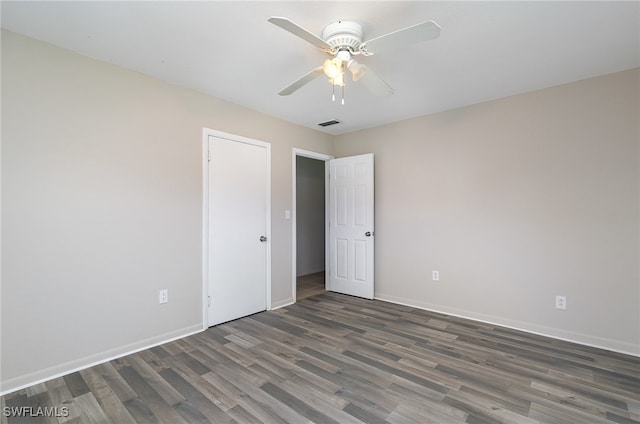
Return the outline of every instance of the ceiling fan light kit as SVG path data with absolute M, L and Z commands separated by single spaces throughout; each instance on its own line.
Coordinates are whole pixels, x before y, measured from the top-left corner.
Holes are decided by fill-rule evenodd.
M 332 98 L 335 102 L 335 86 L 342 87 L 342 104 L 344 104 L 345 68 L 351 71 L 353 82 L 362 81 L 363 85 L 375 94 L 382 96 L 388 96 L 393 94 L 393 89 L 365 65 L 358 62 L 352 57 L 356 55 L 370 56 L 376 52 L 400 47 L 422 41 L 430 40 L 438 37 L 440 33 L 440 28 L 434 21 L 427 21 L 377 37 L 368 41 L 363 41 L 363 31 L 361 25 L 352 21 L 337 21 L 326 26 L 319 37 L 286 18 L 280 17 L 270 17 L 268 21 L 316 46 L 333 57 L 324 61 L 323 65 L 309 72 L 277 93 L 282 96 L 289 95 L 296 91 L 323 73 L 327 76 L 332 86 L 333 94 Z
M 344 63 L 350 61 L 351 54 L 346 50 L 340 50 L 333 59 L 326 59 L 323 65 L 323 70 L 333 87 L 332 97 L 332 101 L 335 101 L 335 86 L 342 87 L 342 95 L 341 104 L 344 104 Z

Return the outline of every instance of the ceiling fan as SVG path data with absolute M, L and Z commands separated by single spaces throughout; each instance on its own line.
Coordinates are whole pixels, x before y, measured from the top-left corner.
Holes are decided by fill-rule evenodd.
M 353 81 L 359 81 L 375 94 L 385 96 L 393 94 L 393 89 L 365 65 L 357 62 L 353 57 L 361 54 L 365 56 L 419 42 L 437 38 L 440 34 L 440 26 L 432 21 L 427 21 L 374 38 L 363 42 L 363 33 L 361 25 L 352 21 L 339 21 L 329 24 L 323 29 L 321 37 L 316 35 L 284 17 L 270 17 L 268 21 L 312 44 L 332 57 L 324 61 L 323 65 L 312 70 L 280 91 L 278 95 L 285 96 L 291 94 L 324 73 L 333 87 L 333 98 L 335 102 L 335 86 L 342 87 L 342 104 L 344 104 L 344 78 L 345 68 L 351 72 Z

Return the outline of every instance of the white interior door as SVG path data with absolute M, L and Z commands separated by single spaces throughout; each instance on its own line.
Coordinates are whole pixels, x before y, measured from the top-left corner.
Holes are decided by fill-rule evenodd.
M 329 197 L 329 263 L 328 290 L 371 299 L 374 295 L 374 154 L 361 155 L 330 160 Z
M 268 251 L 268 214 L 269 154 L 267 145 L 259 145 L 217 137 L 209 135 L 208 190 L 208 289 L 209 303 L 207 316 L 209 326 L 235 319 L 265 310 L 267 305 Z

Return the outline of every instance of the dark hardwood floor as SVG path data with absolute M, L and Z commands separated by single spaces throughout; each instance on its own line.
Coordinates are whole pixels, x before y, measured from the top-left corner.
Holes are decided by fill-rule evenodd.
M 640 359 L 504 328 L 378 301 L 370 301 L 326 292 L 276 311 L 265 312 L 220 325 L 198 334 L 15 392 L 1 399 L 4 413 L 13 407 L 67 407 L 68 417 L 19 419 L 2 415 L 3 422 L 132 423 L 363 423 L 640 423 Z

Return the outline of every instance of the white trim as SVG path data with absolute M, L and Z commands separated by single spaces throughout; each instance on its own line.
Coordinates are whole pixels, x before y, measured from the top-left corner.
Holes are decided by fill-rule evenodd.
M 512 329 L 524 332 L 582 345 L 624 354 L 636 357 L 640 357 L 640 349 L 637 345 L 616 340 L 602 338 L 580 333 L 562 330 L 514 320 L 504 319 L 499 317 L 482 314 L 478 314 L 467 311 L 461 311 L 443 306 L 385 294 L 377 294 L 374 299 L 428 311 L 434 312 Z
M 284 307 L 289 306 L 295 303 L 295 299 L 293 299 L 289 298 L 282 301 L 277 302 L 273 304 L 271 310 L 279 309 Z
M 38 384 L 101 364 L 148 349 L 199 333 L 203 331 L 200 325 L 195 325 L 167 333 L 161 336 L 153 337 L 140 342 L 136 342 L 131 344 L 75 360 L 17 377 L 3 382 L 3 389 L 0 393 L 1 396 Z M 9 389 L 4 390 L 5 387 L 9 387 Z
M 292 232 L 292 295 L 293 303 L 295 303 L 297 296 L 297 227 L 297 164 L 296 157 L 300 156 L 323 161 L 325 162 L 325 255 L 325 272 L 328 272 L 329 268 L 328 236 L 329 230 L 329 174 L 328 161 L 335 158 L 333 156 L 297 148 L 292 148 L 292 214 L 291 218 Z
M 203 329 L 208 328 L 208 278 L 209 274 L 208 265 L 208 233 L 209 229 L 208 216 L 209 195 L 208 194 L 209 166 L 208 149 L 209 137 L 211 136 L 237 142 L 263 147 L 266 149 L 267 170 L 267 175 L 265 179 L 266 191 L 266 236 L 268 241 L 266 248 L 266 291 L 265 295 L 266 303 L 266 310 L 272 310 L 271 299 L 271 144 L 266 142 L 241 136 L 203 127 L 202 151 L 203 181 L 203 224 L 202 243 L 203 247 L 202 266 L 202 281 L 203 287 L 202 291 L 203 319 L 202 323 Z
M 202 173 L 203 177 L 202 192 L 202 200 L 203 198 L 202 208 L 202 258 L 202 327 L 204 331 L 208 326 L 208 277 L 209 273 L 208 264 L 209 251 L 208 236 L 209 232 L 208 215 L 209 196 L 208 191 L 209 169 L 208 164 L 209 160 L 208 157 L 209 151 L 208 142 L 210 130 L 203 127 L 202 152 Z

